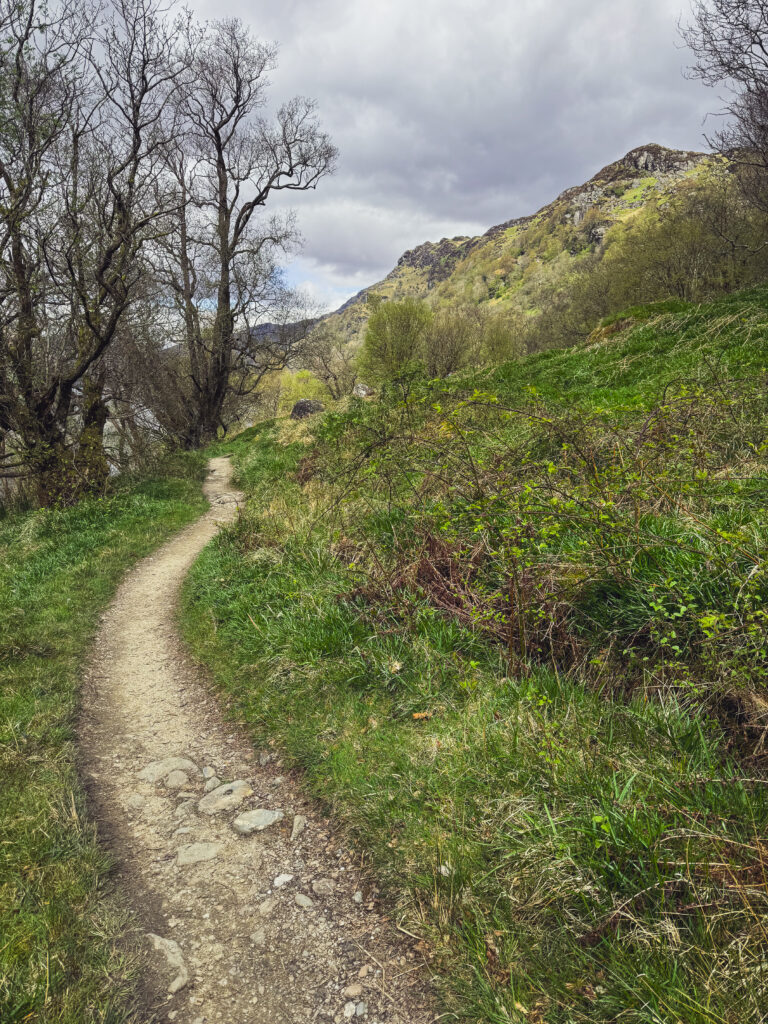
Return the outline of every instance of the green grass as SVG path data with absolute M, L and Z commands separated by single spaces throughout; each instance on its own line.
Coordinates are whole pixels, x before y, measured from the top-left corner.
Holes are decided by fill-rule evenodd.
M 428 938 L 441 972 L 447 1019 L 542 1024 L 757 1024 L 768 1016 L 768 791 L 755 731 L 720 714 L 725 699 L 763 699 L 765 687 L 765 373 L 768 339 L 765 291 L 710 306 L 633 311 L 577 349 L 538 356 L 485 375 L 420 386 L 309 424 L 265 424 L 231 444 L 240 483 L 251 497 L 240 523 L 203 552 L 184 589 L 184 628 L 195 655 L 211 665 L 236 714 L 261 742 L 275 742 L 301 767 L 314 794 L 328 803 L 383 878 L 405 928 Z M 510 616 L 507 597 L 512 583 L 521 614 Z M 518 649 L 518 618 L 525 624 L 524 650 Z
M 180 527 L 197 517 L 206 507 L 200 491 L 203 458 L 196 456 L 176 462 L 164 479 L 126 482 L 106 498 L 87 500 L 69 509 L 46 509 L 11 515 L 0 521 L 0 869 L 0 1019 L 5 1024 L 36 1022 L 116 1024 L 125 1019 L 130 1001 L 130 965 L 118 942 L 123 919 L 119 904 L 110 893 L 108 856 L 98 843 L 94 824 L 90 821 L 76 767 L 75 730 L 81 673 L 100 615 L 125 570 Z

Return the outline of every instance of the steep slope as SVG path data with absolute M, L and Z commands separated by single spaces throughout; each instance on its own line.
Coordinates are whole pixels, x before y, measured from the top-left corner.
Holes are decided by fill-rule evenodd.
M 568 265 L 584 254 L 599 249 L 610 226 L 631 217 L 650 202 L 673 192 L 681 182 L 699 174 L 711 159 L 704 153 L 672 150 L 655 144 L 638 147 L 602 169 L 586 183 L 570 188 L 533 215 L 513 219 L 491 228 L 481 236 L 446 238 L 437 243 L 427 242 L 403 254 L 385 279 L 358 293 L 327 319 L 348 335 L 360 337 L 368 317 L 367 296 L 372 293 L 395 299 L 419 297 L 436 306 L 443 302 L 514 303 L 526 312 L 536 311 L 540 295 L 550 281 L 568 272 Z
M 263 742 L 274 741 L 352 832 L 358 857 L 373 866 L 397 902 L 399 926 L 424 938 L 444 979 L 445 1020 L 502 1024 L 765 1024 L 766 843 L 768 833 L 766 604 L 768 597 L 765 421 L 768 414 L 768 290 L 764 287 L 708 303 L 663 302 L 621 313 L 574 347 L 534 354 L 489 370 L 409 385 L 407 404 L 396 387 L 341 414 L 262 424 L 229 443 L 249 504 L 239 529 L 208 549 L 188 582 L 184 614 L 188 637 L 233 701 L 234 711 Z

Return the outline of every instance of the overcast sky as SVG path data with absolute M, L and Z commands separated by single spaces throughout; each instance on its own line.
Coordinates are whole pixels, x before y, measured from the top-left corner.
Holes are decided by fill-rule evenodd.
M 287 270 L 292 282 L 302 284 L 327 308 L 334 308 L 359 289 L 384 277 L 405 249 L 446 236 L 480 233 L 495 224 L 536 210 L 569 185 L 581 183 L 606 164 L 638 145 L 654 141 L 674 148 L 703 149 L 703 118 L 718 105 L 716 94 L 682 76 L 688 58 L 677 37 L 677 19 L 688 10 L 688 0 L 193 0 L 192 5 L 202 18 L 241 17 L 261 38 L 279 43 L 280 63 L 272 78 L 275 100 L 299 93 L 318 99 L 322 121 L 340 150 L 339 171 L 313 192 L 292 197 L 306 245 Z

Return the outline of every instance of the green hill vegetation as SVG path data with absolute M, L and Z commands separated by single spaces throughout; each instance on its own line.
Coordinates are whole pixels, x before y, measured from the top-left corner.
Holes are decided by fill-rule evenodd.
M 184 613 L 187 638 L 259 741 L 279 744 L 347 827 L 351 842 L 376 866 L 406 930 L 427 940 L 452 1019 L 471 1021 L 739 1024 L 765 1019 L 768 795 L 764 774 L 766 714 L 766 451 L 768 291 L 758 288 L 700 304 L 675 298 L 613 314 L 574 347 L 543 352 L 493 368 L 430 380 L 413 365 L 380 386 L 377 400 L 353 400 L 321 419 L 265 422 L 226 444 L 250 499 L 240 522 L 206 551 L 187 582 Z
M 439 244 L 427 243 L 403 254 L 394 270 L 382 281 L 363 291 L 325 321 L 326 327 L 339 332 L 354 345 L 363 342 L 372 295 L 388 300 L 419 299 L 434 311 L 461 308 L 501 319 L 514 342 L 506 356 L 575 342 L 606 314 L 630 304 L 673 295 L 684 300 L 702 300 L 714 292 L 746 286 L 761 279 L 765 260 L 746 257 L 747 247 L 761 231 L 761 219 L 744 205 L 725 158 L 672 150 L 650 143 L 602 169 L 584 185 L 571 188 L 534 215 L 504 223 L 475 238 L 443 239 Z

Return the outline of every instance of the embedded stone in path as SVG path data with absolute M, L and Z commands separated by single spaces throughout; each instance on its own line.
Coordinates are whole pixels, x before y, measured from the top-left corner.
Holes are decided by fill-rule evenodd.
M 178 849 L 176 861 L 179 866 L 186 866 L 205 861 L 214 859 L 218 854 L 221 848 L 221 844 L 205 842 L 184 845 Z
M 294 841 L 304 829 L 307 824 L 307 818 L 300 814 L 296 814 L 293 820 L 293 825 L 291 835 L 291 841 Z
M 172 995 L 179 991 L 188 984 L 189 976 L 179 945 L 173 940 L 164 938 L 152 933 L 148 933 L 147 937 L 151 942 L 155 950 L 163 953 L 170 967 L 176 971 L 175 975 L 169 986 L 168 991 Z
M 282 810 L 258 809 L 242 813 L 233 821 L 233 829 L 241 835 L 248 835 L 257 831 L 261 831 L 282 820 L 285 816 Z
M 238 780 L 220 786 L 202 798 L 198 804 L 198 811 L 211 815 L 234 809 L 240 805 L 253 791 L 250 785 L 244 781 Z
M 303 893 L 297 893 L 294 898 L 296 904 L 303 909 L 310 909 L 314 907 L 314 901 Z
M 319 879 L 312 882 L 312 888 L 315 893 L 320 896 L 330 896 L 333 894 L 335 887 L 335 883 L 329 879 Z
M 165 779 L 165 787 L 172 790 L 181 790 L 189 785 L 189 778 L 185 771 L 178 770 L 174 770 L 167 775 Z
M 178 771 L 200 774 L 198 766 L 188 758 L 180 757 L 170 757 L 151 763 L 138 773 L 138 778 L 142 781 L 156 783 L 168 776 L 171 772 Z

